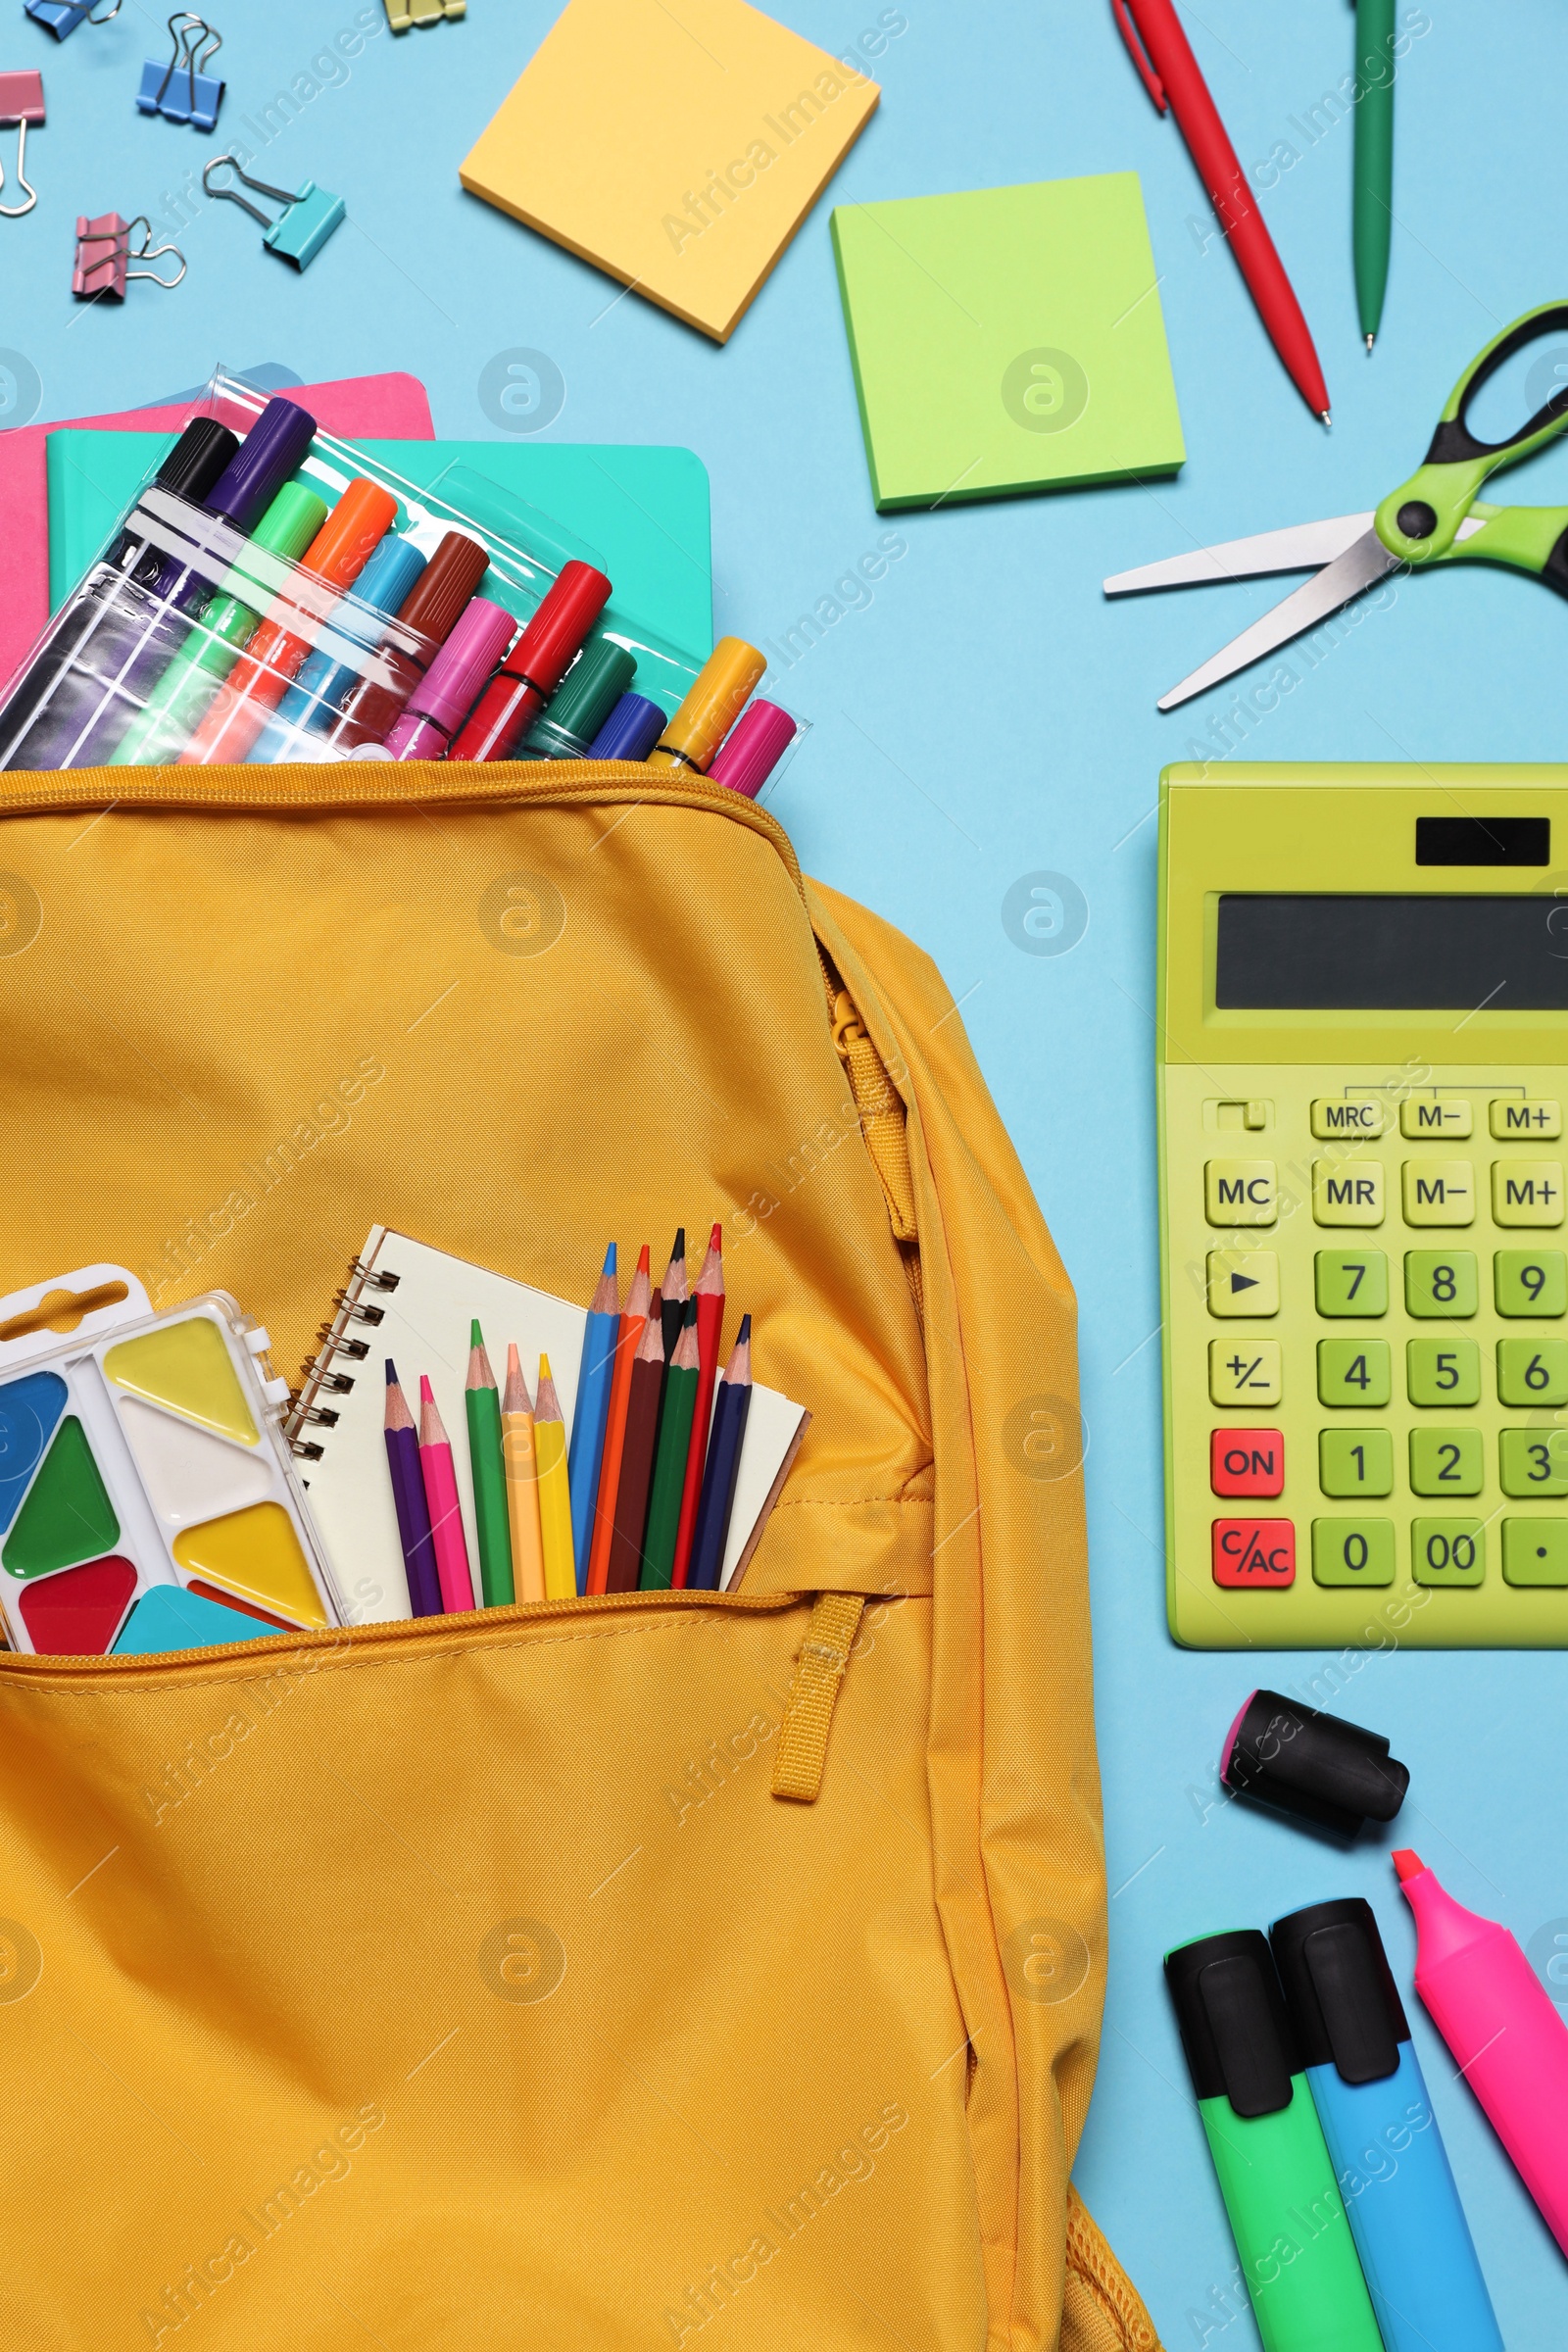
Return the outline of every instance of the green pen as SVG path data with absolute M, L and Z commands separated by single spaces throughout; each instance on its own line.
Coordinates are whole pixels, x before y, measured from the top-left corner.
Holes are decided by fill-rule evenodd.
M 1308 2082 L 1299 2063 L 1271 1952 L 1261 1932 L 1242 1931 L 1206 1936 L 1168 1952 L 1164 1966 L 1198 2103 L 1265 2352 L 1383 2352 L 1382 2341 Z
M 465 1391 L 479 1566 L 481 1606 L 510 1605 L 515 1596 L 504 1460 L 500 1397 L 477 1318 L 470 1325 L 470 1354 Z
M 261 614 L 232 592 L 218 593 L 152 688 L 145 705 L 111 757 L 109 764 L 167 764 L 176 760 L 218 690 L 260 623 Z M 303 555 L 325 519 L 328 508 L 318 494 L 288 482 L 270 503 L 248 541 L 249 546 L 291 563 Z
M 1355 286 L 1360 328 L 1370 354 L 1381 319 L 1390 260 L 1394 128 L 1395 0 L 1356 0 L 1355 110 L 1353 155 L 1352 242 Z

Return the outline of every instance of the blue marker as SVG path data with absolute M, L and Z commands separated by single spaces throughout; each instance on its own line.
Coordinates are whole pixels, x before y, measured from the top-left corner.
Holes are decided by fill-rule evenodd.
M 1291 2018 L 1387 2352 L 1505 2352 L 1373 1912 L 1360 1897 L 1310 1905 L 1275 1923 L 1269 1936 Z
M 247 757 L 251 763 L 273 763 L 297 756 L 294 729 L 324 730 L 337 714 L 340 704 L 362 675 L 362 667 L 342 660 L 332 645 L 313 650 Z M 405 538 L 389 532 L 377 546 L 352 589 L 332 611 L 328 624 L 336 637 L 371 649 L 380 642 L 384 617 L 397 612 L 427 564 L 425 557 Z
M 621 695 L 589 748 L 587 757 L 596 760 L 616 760 L 643 762 L 667 725 L 667 714 L 649 699 L 630 692 Z

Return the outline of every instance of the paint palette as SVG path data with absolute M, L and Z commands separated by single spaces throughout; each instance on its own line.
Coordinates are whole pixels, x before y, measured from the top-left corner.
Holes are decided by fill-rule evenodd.
M 267 1337 L 225 1294 L 212 1294 L 156 1315 L 142 1286 L 122 1267 L 93 1266 L 0 1300 L 0 1611 L 13 1648 L 59 1655 L 128 1654 L 200 1646 L 340 1623 L 344 1614 L 280 1435 L 288 1385 L 271 1375 Z

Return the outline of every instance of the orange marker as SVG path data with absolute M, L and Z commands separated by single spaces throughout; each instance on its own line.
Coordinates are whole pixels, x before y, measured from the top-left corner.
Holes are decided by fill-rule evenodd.
M 623 1451 L 633 1364 L 651 1305 L 650 1245 L 643 1245 L 621 1317 L 594 1514 L 592 1544 L 585 1591 L 592 1595 L 607 1591 L 607 1577 Z
M 298 635 L 276 616 L 265 619 L 210 707 L 199 729 L 180 756 L 180 765 L 243 761 L 312 648 L 314 636 Z M 349 589 L 397 516 L 397 501 L 390 492 L 363 477 L 352 479 L 299 563 L 299 569 L 340 591 Z M 298 616 L 301 607 L 281 596 L 272 610 Z
M 673 1564 L 672 1583 L 679 1590 L 686 1585 L 707 1454 L 714 1388 L 717 1375 L 725 1299 L 721 1252 L 721 1226 L 716 1220 L 711 1229 L 709 1248 L 693 1295 L 696 1300 L 700 1367 Z

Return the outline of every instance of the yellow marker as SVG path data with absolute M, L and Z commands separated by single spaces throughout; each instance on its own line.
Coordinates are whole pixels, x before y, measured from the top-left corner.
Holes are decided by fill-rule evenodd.
M 765 657 L 742 639 L 727 637 L 720 640 L 646 762 L 657 768 L 683 768 L 704 773 L 767 668 Z
M 550 1599 L 577 1597 L 564 1423 L 547 1356 L 542 1353 L 536 1393 L 534 1423 L 534 1446 L 537 1469 L 536 1484 L 544 1563 L 545 1592 Z
M 509 1345 L 506 1386 L 501 1414 L 502 1447 L 515 1593 L 518 1602 L 540 1601 L 547 1597 L 541 1526 L 534 1413 L 515 1344 Z

